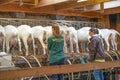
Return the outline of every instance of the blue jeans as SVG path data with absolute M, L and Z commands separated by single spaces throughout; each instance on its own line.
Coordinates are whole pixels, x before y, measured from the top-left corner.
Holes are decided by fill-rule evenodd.
M 99 70 L 94 70 L 93 73 L 95 80 L 104 80 L 103 70 L 101 69 Z
M 55 74 L 51 76 L 52 78 L 52 80 L 64 80 L 64 74 Z M 62 59 L 58 62 L 54 63 L 50 63 L 50 65 L 54 66 L 55 65 L 64 65 L 66 59 L 64 58 Z

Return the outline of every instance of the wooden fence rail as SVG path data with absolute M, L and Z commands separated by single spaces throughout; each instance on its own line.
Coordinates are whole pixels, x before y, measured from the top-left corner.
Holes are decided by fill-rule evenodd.
M 106 69 L 116 67 L 120 67 L 120 60 L 115 60 L 117 61 L 110 61 L 102 63 L 93 63 L 79 64 L 69 65 L 55 66 L 46 66 L 38 68 L 33 68 L 19 69 L 5 70 L 0 70 L 0 80 L 13 80 L 23 77 L 37 76 L 48 75 L 52 74 L 65 73 L 75 72 L 84 71 L 88 71 L 98 69 Z

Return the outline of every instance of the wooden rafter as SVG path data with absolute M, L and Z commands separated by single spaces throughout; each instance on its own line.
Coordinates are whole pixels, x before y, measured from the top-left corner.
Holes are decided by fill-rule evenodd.
M 11 4 L 15 3 L 13 4 L 18 4 L 22 6 L 23 5 L 31 5 L 36 6 L 38 4 L 38 0 L 17 0 Z
M 120 13 L 120 7 L 115 8 L 107 9 L 106 9 L 103 14 L 106 15 L 111 14 L 115 14 Z
M 82 16 L 92 18 L 96 18 L 94 17 L 98 18 L 102 18 L 102 14 L 97 12 L 83 12 L 75 10 L 65 10 L 63 11 L 59 11 L 58 13 L 62 15 L 71 16 L 69 15 L 74 16 Z
M 59 10 L 64 10 L 73 8 L 78 7 L 82 7 L 90 5 L 92 5 L 104 2 L 110 1 L 112 0 L 90 0 L 83 2 L 79 2 L 79 3 L 75 1 L 73 1 L 66 3 L 58 5 L 55 5 L 56 9 Z
M 0 5 L 7 4 L 15 1 L 17 0 L 0 0 Z
M 34 3 L 36 1 L 34 0 L 20 0 L 26 3 Z M 19 2 L 21 1 L 19 0 L 15 0 Z
M 28 5 L 19 6 L 18 4 L 14 4 L 10 5 L 12 4 L 8 4 L 4 6 L 0 6 L 0 11 L 3 12 L 19 12 L 32 13 L 46 14 L 56 14 L 70 16 L 78 16 L 91 17 L 96 17 L 100 18 L 101 16 L 100 15 L 95 13 L 94 15 L 84 14 L 79 11 L 72 10 L 60 11 L 56 11 L 56 9 L 52 6 L 46 7 L 42 8 L 44 7 L 40 8 L 33 8 L 35 9 L 31 8 L 34 6 Z
M 118 8 L 117 7 L 117 11 L 115 11 L 112 9 L 113 11 L 112 13 L 111 10 L 108 9 L 111 8 L 110 4 L 112 4 L 112 7 L 116 7 L 120 6 L 120 2 L 117 2 L 108 0 L 89 0 L 85 2 L 81 2 L 77 3 L 77 0 L 32 0 L 33 1 L 29 0 L 23 0 L 24 3 L 29 3 L 27 4 L 23 4 L 21 7 L 18 2 L 19 2 L 19 0 L 0 0 L 0 4 L 1 2 L 0 7 L 0 12 L 20 12 L 31 13 L 46 14 L 56 14 L 68 16 L 81 16 L 88 17 L 93 18 L 91 17 L 101 18 L 102 16 L 102 14 L 107 14 L 106 10 L 107 11 L 108 11 L 109 14 L 112 14 L 114 12 L 115 13 L 117 12 L 118 13 L 120 12 Z M 105 10 L 104 11 L 106 12 L 102 13 L 96 12 L 100 10 L 100 3 L 103 3 L 103 2 L 107 2 L 106 3 L 104 3 L 104 8 Z M 82 10 L 78 10 L 81 8 L 83 8 L 85 5 L 87 9 L 86 11 Z M 112 3 L 113 2 L 116 4 L 114 6 Z M 76 7 L 81 7 L 77 10 Z M 46 3 L 43 1 L 47 1 L 49 3 Z M 6 4 L 2 5 L 1 4 L 5 3 Z M 37 7 L 38 8 L 33 8 L 33 7 Z M 40 3 L 39 1 L 41 1 L 41 3 Z M 45 3 L 43 4 L 42 4 L 43 2 Z M 9 3 L 6 2 L 8 1 Z M 105 1 L 110 1 L 108 2 Z M 103 11 L 103 6 L 102 9 Z M 12 3 L 10 2 L 12 1 Z M 41 4 L 41 6 L 39 5 Z M 52 2 L 53 1 L 55 2 Z M 32 4 L 34 5 L 31 5 Z M 106 5 L 107 4 L 107 7 Z
M 55 11 L 54 7 L 50 6 L 52 7 L 39 8 L 38 10 L 38 8 L 34 9 L 31 8 L 34 6 L 28 5 L 19 6 L 18 4 L 8 4 L 4 6 L 0 6 L 0 11 L 3 12 L 20 12 L 33 13 L 55 13 Z
M 77 7 L 72 9 L 77 10 L 82 10 L 84 12 L 88 11 L 86 12 L 91 11 L 97 11 L 101 10 L 100 5 L 101 4 L 94 4 L 96 5 L 91 5 L 83 7 Z M 112 1 L 108 2 L 105 2 L 104 5 L 104 10 L 112 8 L 115 8 L 120 6 L 120 1 Z M 86 10 L 84 10 L 85 7 Z
M 72 0 L 40 0 L 38 4 L 39 5 L 35 7 L 41 7 L 45 6 L 54 5 L 67 2 L 72 1 Z M 74 0 L 75 1 L 77 0 Z

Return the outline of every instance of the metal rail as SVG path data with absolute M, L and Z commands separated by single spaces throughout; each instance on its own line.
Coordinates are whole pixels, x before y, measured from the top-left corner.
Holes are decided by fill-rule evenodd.
M 12 24 L 10 25 L 18 26 L 24 24 L 30 25 L 31 27 L 34 26 L 38 25 L 45 26 L 49 26 L 55 23 L 61 25 L 73 26 L 74 27 L 77 29 L 81 28 L 82 27 L 88 27 L 86 26 L 92 27 L 105 28 L 105 24 L 101 22 L 91 22 L 87 21 L 89 22 L 85 21 L 74 21 L 60 20 L 46 20 L 32 19 L 24 19 L 10 18 L 0 18 L 0 24 L 4 26 L 7 25 Z

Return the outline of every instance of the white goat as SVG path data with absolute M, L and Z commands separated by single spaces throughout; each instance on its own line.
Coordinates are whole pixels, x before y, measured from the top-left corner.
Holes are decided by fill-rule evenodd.
M 45 28 L 44 28 L 41 26 L 34 26 L 33 28 L 32 26 L 33 33 L 33 37 L 38 39 L 41 44 L 43 48 L 44 53 L 43 51 L 43 53 L 46 54 L 45 47 L 46 49 L 46 47 L 43 41 L 44 37 L 46 37 L 46 33 Z
M 69 27 L 68 29 L 69 33 L 68 31 L 70 39 L 70 49 L 72 53 L 74 52 L 73 48 L 73 44 L 77 45 L 76 46 L 76 52 L 79 53 L 78 41 L 77 34 L 77 30 L 73 27 Z
M 46 33 L 46 39 L 48 39 L 48 37 L 52 36 L 53 32 L 52 34 L 52 26 L 45 26 L 47 27 L 42 27 L 45 29 Z
M 117 50 L 117 46 L 116 37 L 118 34 L 120 37 L 120 33 L 117 31 L 113 29 L 110 30 L 112 33 L 111 37 L 112 35 L 111 40 L 111 42 L 113 50 Z
M 77 30 L 77 32 L 78 42 L 81 42 L 85 44 L 87 42 L 88 44 L 90 36 L 89 35 L 89 29 L 91 29 L 91 27 L 83 27 Z M 80 45 L 84 47 L 81 47 L 84 52 L 86 49 L 84 44 L 83 46 L 82 44 Z
M 2 48 L 4 52 L 5 50 L 5 31 L 3 27 L 3 26 L 0 25 L 0 39 L 1 37 L 0 41 L 1 39 L 0 44 L 1 42 L 3 47 Z M 3 43 L 2 44 L 2 42 L 3 42 Z
M 77 30 L 77 33 L 78 41 L 83 42 L 88 42 L 89 40 L 89 36 L 90 38 L 89 33 L 89 29 L 91 29 L 91 27 L 82 27 L 84 28 L 79 28 L 81 29 Z
M 22 40 L 24 44 L 26 51 L 26 57 L 28 54 L 28 46 L 27 41 L 30 36 L 32 39 L 33 46 L 34 50 L 33 48 L 34 52 L 34 56 L 35 54 L 35 47 L 34 43 L 33 32 L 31 27 L 27 25 L 22 25 L 18 26 L 17 30 L 18 28 L 18 34 L 19 36 Z M 20 49 L 21 52 L 21 45 L 19 45 Z M 21 44 L 21 43 L 20 42 L 20 44 Z
M 109 37 L 112 37 L 110 38 L 113 49 L 113 50 L 117 50 L 117 46 L 116 37 L 117 34 L 120 35 L 120 33 L 113 29 L 100 29 L 100 34 L 101 34 L 103 39 L 104 39 L 107 46 L 107 51 L 111 50 L 110 49 Z
M 9 41 L 12 45 L 17 43 L 19 41 L 18 32 L 17 28 L 15 26 L 11 25 L 8 25 L 4 27 L 5 31 L 5 41 L 6 43 L 7 53 L 9 53 L 10 46 L 9 43 Z M 13 40 L 10 39 L 15 39 Z

